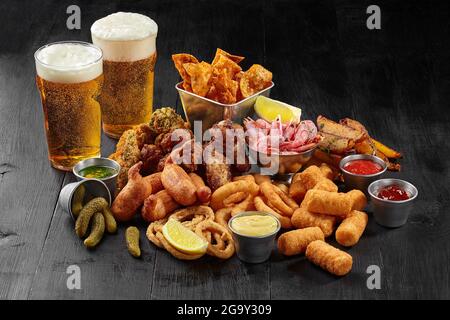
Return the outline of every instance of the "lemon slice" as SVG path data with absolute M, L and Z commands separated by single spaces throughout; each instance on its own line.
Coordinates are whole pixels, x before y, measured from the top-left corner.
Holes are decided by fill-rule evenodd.
M 180 251 L 189 254 L 203 254 L 207 252 L 208 242 L 187 228 L 183 226 L 180 222 L 174 219 L 169 219 L 167 223 L 163 227 L 162 231 L 165 238 L 171 245 Z
M 256 114 L 261 118 L 269 122 L 274 121 L 280 114 L 282 123 L 288 123 L 291 121 L 296 122 L 300 122 L 301 113 L 301 109 L 277 100 L 271 99 L 263 96 L 259 96 L 256 100 L 254 107 Z

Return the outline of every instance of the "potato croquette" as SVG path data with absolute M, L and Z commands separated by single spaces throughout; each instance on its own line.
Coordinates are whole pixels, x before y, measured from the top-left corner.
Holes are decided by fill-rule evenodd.
M 333 274 L 338 276 L 342 276 L 347 274 L 351 271 L 352 267 L 352 258 L 349 254 L 330 245 L 321 240 L 317 240 L 310 243 L 307 247 L 305 255 L 311 262 L 325 270 Z
M 316 190 L 320 190 L 332 192 L 337 192 L 338 190 L 338 189 L 337 185 L 330 180 L 328 179 L 323 179 L 315 185 L 313 189 Z
M 323 233 L 325 237 L 329 236 L 333 233 L 336 222 L 336 217 L 328 215 L 317 214 L 309 212 L 303 207 L 302 207 L 295 210 L 293 215 L 291 218 L 292 225 L 296 228 L 300 229 L 310 227 L 319 227 Z
M 366 227 L 368 222 L 368 215 L 362 211 L 353 210 L 342 222 L 336 231 L 336 239 L 338 243 L 344 246 L 353 246 L 358 242 Z
M 358 210 L 360 211 L 364 209 L 367 204 L 367 199 L 365 195 L 362 191 L 358 190 L 355 189 L 348 192 L 347 195 L 350 199 L 352 203 L 352 210 Z
M 345 217 L 349 214 L 352 209 L 353 202 L 351 200 L 345 193 L 338 193 L 320 190 L 311 189 L 307 192 L 304 199 L 307 203 L 306 209 L 311 212 L 324 214 L 333 215 L 341 217 Z
M 310 228 L 299 229 L 290 231 L 283 234 L 278 238 L 278 251 L 284 255 L 289 256 L 301 254 L 305 252 L 307 247 L 309 243 L 316 240 L 320 240 L 324 241 L 324 235 L 320 228 L 316 227 L 308 227 Z

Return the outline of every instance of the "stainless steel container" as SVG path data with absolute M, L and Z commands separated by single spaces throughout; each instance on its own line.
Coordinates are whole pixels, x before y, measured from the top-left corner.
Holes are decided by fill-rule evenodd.
M 301 153 L 281 155 L 277 154 L 268 155 L 258 151 L 249 148 L 249 155 L 253 163 L 258 163 L 261 173 L 267 175 L 273 175 L 278 180 L 286 181 L 290 181 L 291 177 L 301 169 L 303 165 L 309 161 L 313 155 L 316 147 L 310 149 Z
M 358 189 L 368 195 L 367 187 L 374 181 L 381 178 L 387 169 L 387 163 L 380 158 L 373 155 L 355 154 L 357 155 L 350 155 L 343 158 L 340 162 L 339 167 L 343 174 L 345 184 L 348 190 Z M 369 160 L 374 162 L 382 167 L 382 171 L 374 174 L 367 175 L 355 174 L 345 170 L 344 168 L 347 163 L 356 160 Z
M 224 104 L 205 98 L 183 89 L 180 82 L 175 87 L 179 94 L 186 118 L 190 122 L 192 129 L 194 126 L 194 121 L 202 121 L 202 131 L 206 130 L 216 123 L 225 119 L 229 119 L 237 123 L 242 124 L 244 118 L 253 115 L 255 101 L 258 96 L 264 96 L 269 97 L 270 91 L 274 85 L 273 81 L 270 86 L 259 92 L 234 104 Z
M 398 179 L 383 179 L 372 182 L 369 186 L 368 190 L 371 200 L 372 211 L 376 222 L 383 226 L 392 228 L 399 227 L 405 224 L 413 207 L 414 201 L 418 195 L 418 191 L 416 187 L 410 183 L 406 181 Z M 381 188 L 386 187 L 392 185 L 396 185 L 403 189 L 407 192 L 409 199 L 400 201 L 385 200 L 378 197 L 378 193 Z
M 58 203 L 64 210 L 64 211 L 68 212 L 73 219 L 76 220 L 72 212 L 72 206 L 74 195 L 82 185 L 85 189 L 83 203 L 85 203 L 91 199 L 97 197 L 103 197 L 111 206 L 111 196 L 110 192 L 108 188 L 104 182 L 98 179 L 86 179 L 84 180 L 67 184 L 61 191 L 59 197 Z
M 73 173 L 76 177 L 78 181 L 87 179 L 79 174 L 82 169 L 93 166 L 102 166 L 111 168 L 116 170 L 116 174 L 108 177 L 99 179 L 104 182 L 107 186 L 109 190 L 112 197 L 115 197 L 116 187 L 116 183 L 117 177 L 120 171 L 121 167 L 118 162 L 111 159 L 102 157 L 96 158 L 91 158 L 83 160 L 77 163 L 73 168 Z
M 229 228 L 232 232 L 235 243 L 237 255 L 240 260 L 250 263 L 261 263 L 269 259 L 274 246 L 275 238 L 281 226 L 279 221 L 276 217 L 269 213 L 256 211 L 249 211 L 240 213 L 231 218 L 228 223 Z M 277 222 L 277 228 L 273 233 L 259 237 L 243 235 L 235 231 L 232 227 L 233 220 L 240 217 L 249 215 L 265 215 L 272 216 Z

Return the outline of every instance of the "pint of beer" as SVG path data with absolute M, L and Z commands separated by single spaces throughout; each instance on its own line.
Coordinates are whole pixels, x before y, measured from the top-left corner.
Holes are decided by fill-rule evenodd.
M 104 87 L 99 99 L 102 111 L 103 130 L 110 137 L 119 138 L 124 131 L 138 124 L 148 122 L 152 113 L 153 101 L 154 71 L 156 59 L 156 39 L 158 27 L 154 21 L 146 16 L 135 13 L 118 12 L 97 20 L 91 27 L 92 42 L 103 50 Z
M 102 53 L 99 48 L 84 42 L 57 42 L 42 47 L 36 51 L 35 56 L 37 75 L 36 79 L 42 102 L 45 120 L 45 127 L 50 161 L 53 167 L 63 170 L 70 170 L 77 162 L 86 158 L 100 156 L 101 128 L 101 110 L 97 98 L 100 93 L 103 81 L 102 68 Z

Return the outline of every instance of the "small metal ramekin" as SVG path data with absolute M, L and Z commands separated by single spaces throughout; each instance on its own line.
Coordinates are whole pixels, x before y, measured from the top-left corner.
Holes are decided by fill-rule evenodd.
M 394 228 L 399 227 L 405 224 L 413 207 L 413 203 L 418 195 L 418 191 L 416 187 L 410 183 L 406 181 L 398 179 L 381 179 L 371 183 L 368 188 L 368 192 L 370 196 L 372 208 L 375 220 L 379 224 L 386 227 Z M 403 189 L 407 192 L 409 199 L 400 201 L 386 200 L 382 199 L 377 196 L 380 189 L 391 185 L 396 185 Z
M 86 189 L 84 199 L 84 204 L 92 198 L 99 197 L 103 197 L 111 206 L 111 195 L 109 190 L 106 184 L 102 181 L 98 179 L 84 179 L 84 180 L 68 184 L 64 186 L 59 195 L 58 203 L 65 211 L 69 213 L 73 220 L 77 220 L 76 219 L 72 212 L 72 205 L 73 197 L 78 188 L 83 185 Z
M 83 169 L 93 166 L 101 166 L 108 167 L 112 168 L 116 170 L 116 174 L 108 177 L 99 179 L 104 182 L 107 186 L 109 190 L 112 197 L 115 197 L 116 189 L 116 180 L 119 173 L 121 169 L 121 167 L 119 163 L 111 159 L 102 157 L 98 157 L 96 158 L 91 158 L 83 160 L 77 163 L 73 168 L 73 173 L 76 177 L 78 181 L 81 181 L 87 179 L 78 173 Z
M 281 226 L 279 221 L 276 217 L 269 213 L 258 211 L 247 211 L 238 214 L 231 218 L 228 223 L 229 228 L 232 232 L 233 237 L 235 241 L 236 250 L 238 258 L 243 261 L 249 263 L 261 263 L 269 259 L 274 246 L 275 238 Z M 232 229 L 232 221 L 237 218 L 250 215 L 260 215 L 273 217 L 277 223 L 277 227 L 275 231 L 267 235 L 256 237 L 258 236 L 249 236 L 240 234 Z
M 372 155 L 356 154 L 358 155 L 350 155 L 345 157 L 340 161 L 339 166 L 340 169 L 343 173 L 344 178 L 344 182 L 346 186 L 349 190 L 355 189 L 359 189 L 367 195 L 368 193 L 367 189 L 370 184 L 374 181 L 378 179 L 385 173 L 387 169 L 387 163 L 380 158 L 376 156 Z M 378 164 L 382 167 L 381 171 L 377 173 L 368 175 L 355 174 L 345 170 L 344 168 L 347 163 L 356 160 L 370 160 Z

